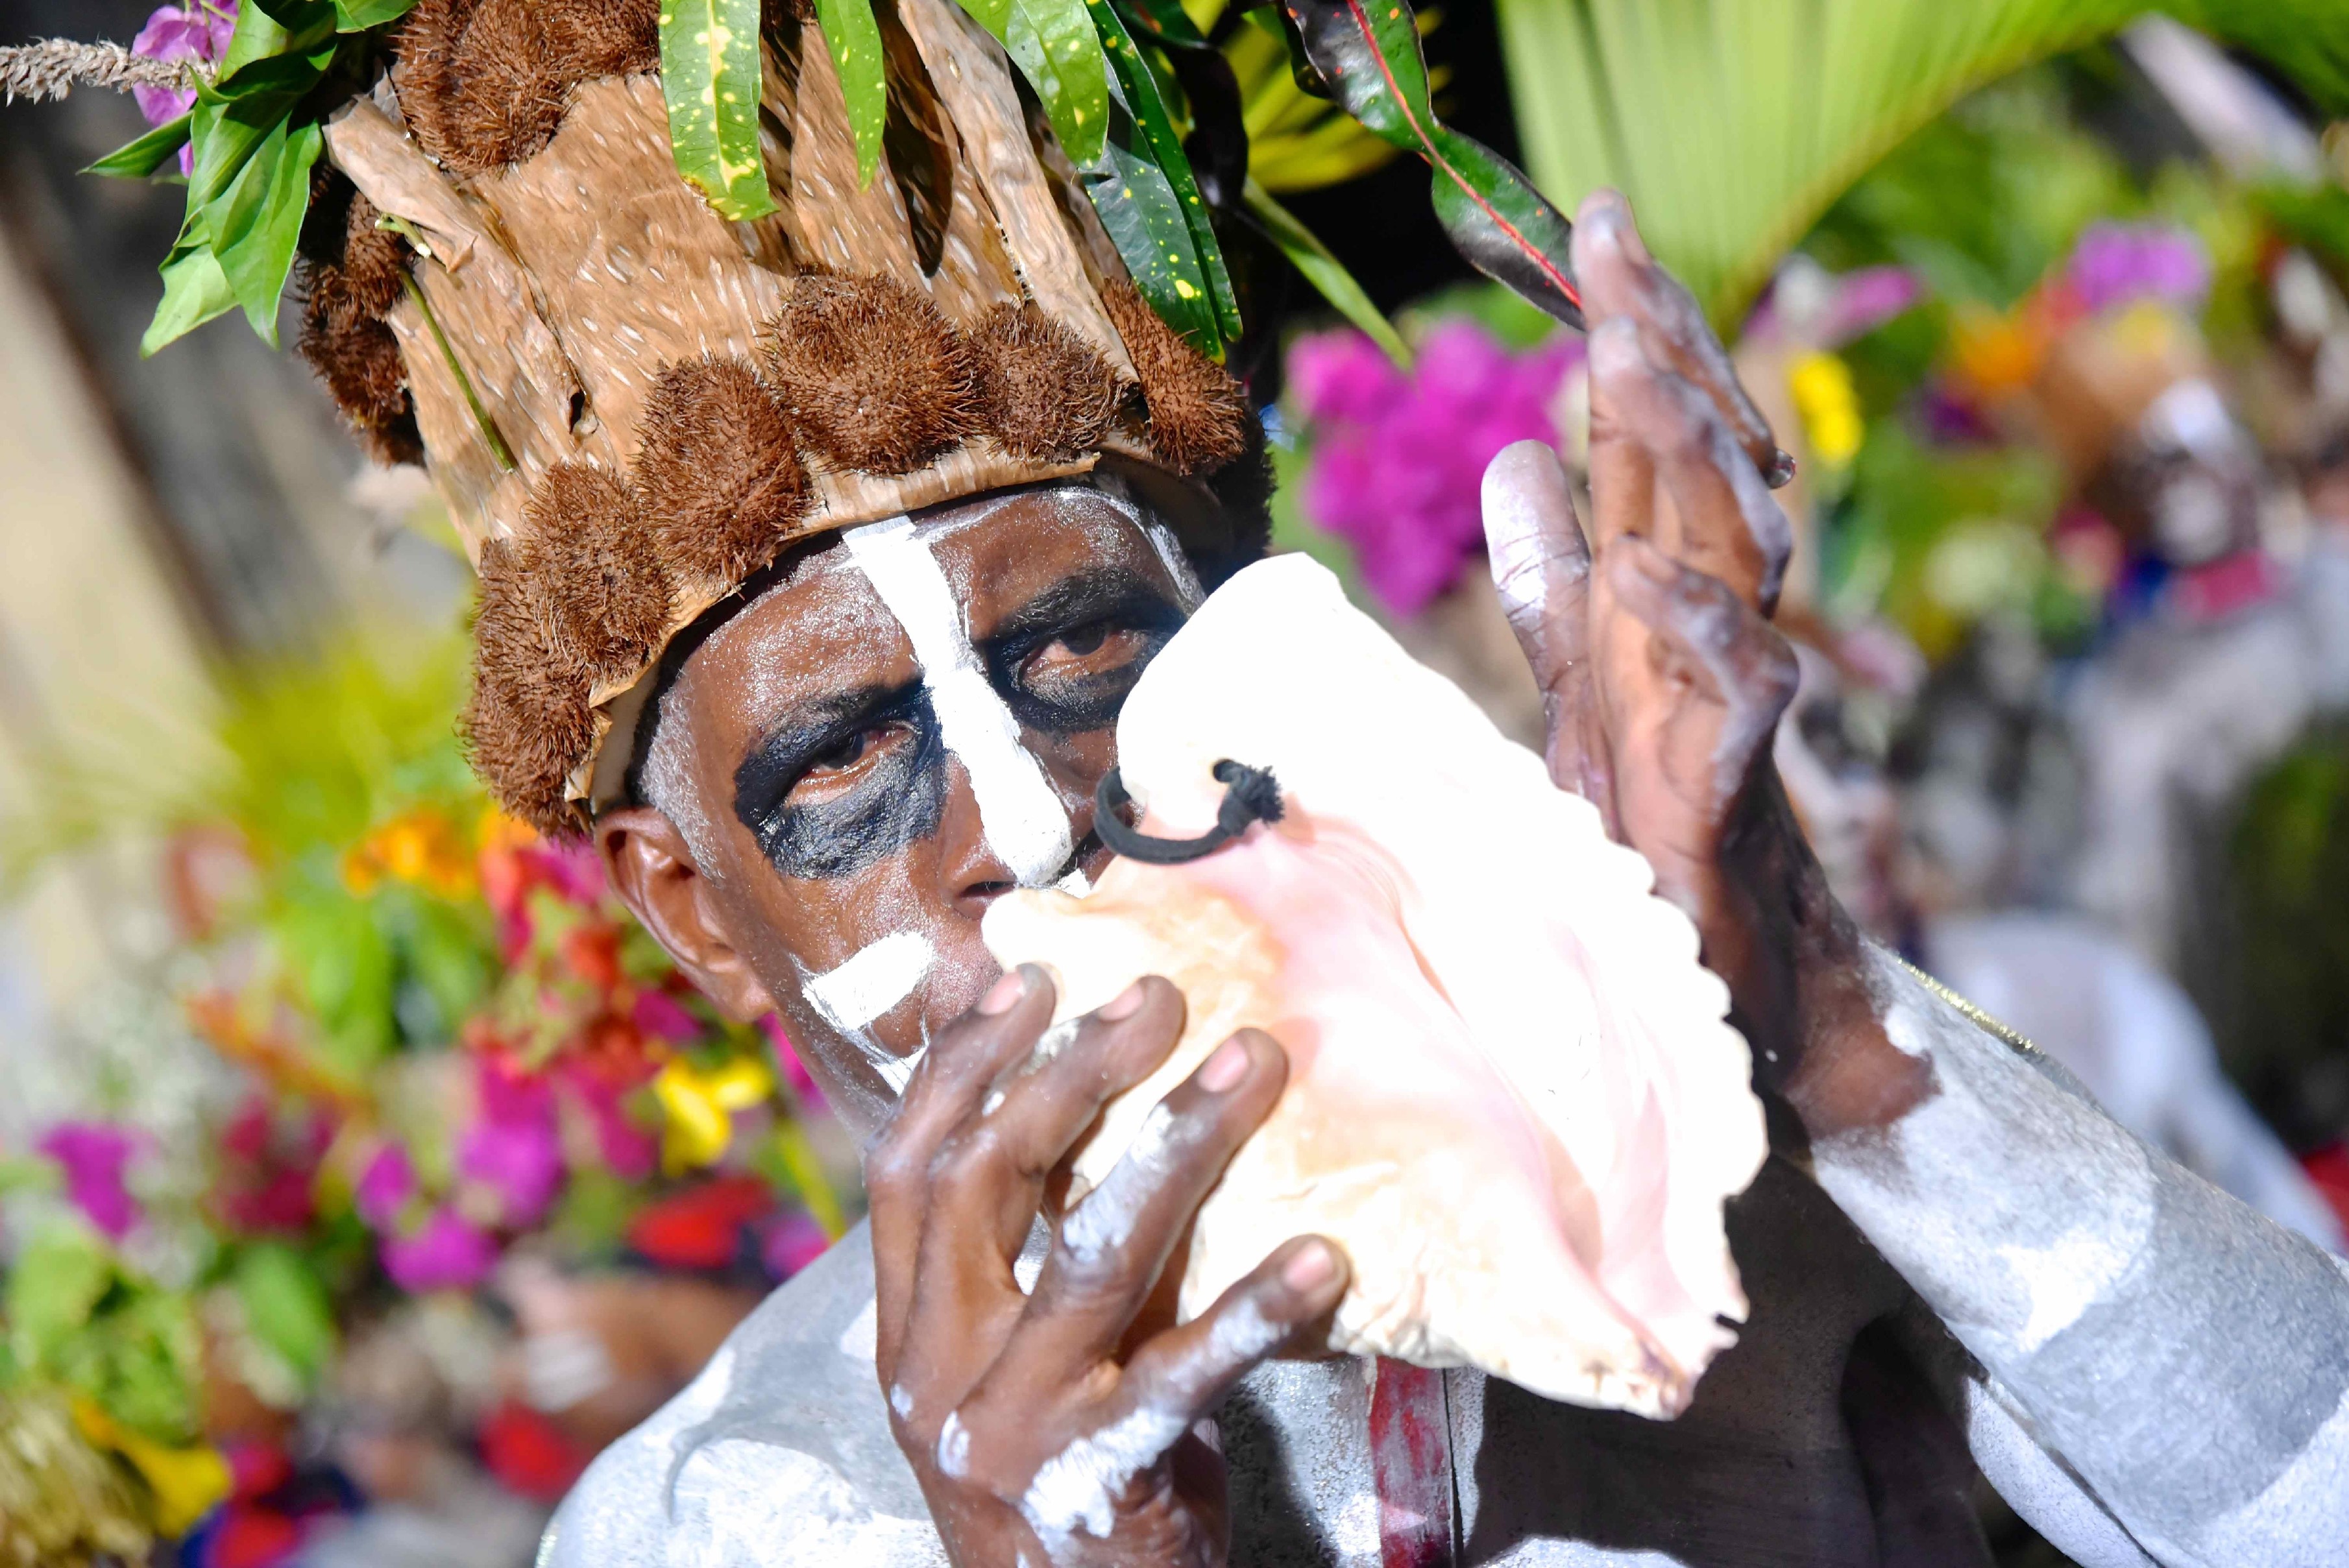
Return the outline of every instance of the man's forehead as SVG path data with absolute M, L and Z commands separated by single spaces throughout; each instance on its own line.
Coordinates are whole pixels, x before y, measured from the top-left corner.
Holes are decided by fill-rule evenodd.
M 983 640 L 999 621 L 1047 589 L 1090 566 L 1110 566 L 1166 578 L 1177 596 L 1185 595 L 1186 574 L 1170 532 L 1121 492 L 1087 484 L 1061 484 L 994 494 L 928 510 L 914 517 L 914 536 L 935 559 L 962 612 L 970 636 Z M 915 673 L 910 644 L 843 538 L 835 537 L 796 558 L 782 576 L 695 652 L 686 667 L 689 678 L 715 677 L 754 707 L 910 678 Z

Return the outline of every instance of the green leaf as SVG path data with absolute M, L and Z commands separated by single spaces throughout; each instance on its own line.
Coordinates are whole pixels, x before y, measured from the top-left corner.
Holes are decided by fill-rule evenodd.
M 754 219 L 778 211 L 768 184 L 759 138 L 758 114 L 762 85 L 760 31 L 761 0 L 664 0 L 659 20 L 663 88 L 667 105 L 673 157 L 680 174 L 701 191 L 719 215 L 736 221 Z
M 2268 57 L 2333 113 L 2349 111 L 2349 5 L 2322 0 L 1496 0 L 1524 158 L 1539 188 L 1568 207 L 1604 185 L 1629 195 L 1650 248 L 1682 277 L 1720 325 L 1737 321 L 1785 252 L 1891 150 L 1969 93 L 2034 62 L 2108 36 L 2154 8 Z
M 887 105 L 882 40 L 869 0 L 816 0 L 818 19 L 843 88 L 858 155 L 859 185 L 870 187 L 881 155 Z
M 964 10 L 999 41 L 1006 40 L 1010 24 L 1011 0 L 961 0 Z
M 1222 343 L 1239 338 L 1243 328 L 1236 293 L 1181 139 L 1174 128 L 1155 72 L 1141 53 L 1110 0 L 1087 0 L 1102 47 L 1117 80 L 1123 103 L 1140 133 L 1140 144 L 1132 149 L 1158 168 L 1175 197 L 1188 230 L 1197 269 L 1205 279 L 1211 298 L 1217 336 L 1211 353 L 1220 359 Z
M 171 159 L 190 139 L 192 115 L 191 111 L 150 131 L 87 167 L 82 172 L 119 178 L 144 178 L 151 175 Z
M 249 7 L 263 10 L 285 31 L 285 38 L 273 53 L 284 55 L 304 54 L 334 36 L 339 27 L 338 7 L 330 0 L 250 0 Z
M 275 1243 L 258 1243 L 243 1248 L 232 1281 L 249 1331 L 260 1343 L 279 1357 L 309 1386 L 324 1370 L 334 1352 L 336 1336 L 331 1305 L 323 1284 L 304 1260 L 289 1247 Z
M 1410 370 L 1413 356 L 1402 337 L 1336 255 L 1308 228 L 1252 179 L 1245 187 L 1246 206 L 1256 225 L 1349 322 L 1372 339 L 1402 370 Z
M 113 1281 L 113 1262 L 100 1241 L 78 1226 L 58 1222 L 34 1233 L 14 1258 L 5 1283 L 6 1315 L 18 1357 L 35 1367 L 50 1367 L 65 1343 L 89 1325 L 92 1314 Z
M 1221 343 L 1215 301 L 1195 250 L 1182 203 L 1163 170 L 1112 135 L 1101 161 L 1081 172 L 1081 183 L 1141 294 L 1160 316 L 1206 353 L 1220 357 Z
M 1433 116 L 1416 18 L 1405 0 L 1282 0 L 1307 57 L 1346 111 L 1389 143 L 1418 153 L 1432 168 L 1433 208 L 1455 247 L 1471 263 L 1572 325 L 1581 324 L 1580 297 L 1568 266 L 1568 223 L 1517 169 L 1480 143 L 1444 127 Z
M 238 300 L 209 244 L 176 246 L 161 267 L 165 294 L 140 343 L 141 356 L 150 356 L 191 330 L 236 307 Z
M 1108 69 L 1101 41 L 1084 0 L 1008 0 L 1006 26 L 998 35 L 1036 93 L 1058 139 L 1072 164 L 1081 169 L 1100 160 L 1108 128 Z M 972 13 L 986 26 L 988 17 Z
M 416 0 L 335 0 L 338 31 L 346 34 L 367 31 L 404 16 L 414 5 Z
M 252 160 L 230 195 L 226 210 L 216 221 L 212 246 L 229 283 L 255 332 L 275 347 L 277 306 L 286 284 L 309 198 L 311 171 L 323 148 L 322 129 L 315 121 L 289 129 L 282 122 Z

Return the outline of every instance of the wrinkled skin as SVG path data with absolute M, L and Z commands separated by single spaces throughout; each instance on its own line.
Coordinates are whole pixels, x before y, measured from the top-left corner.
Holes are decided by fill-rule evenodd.
M 1063 1158 L 1105 1100 L 1147 1076 L 1180 1034 L 1182 998 L 1164 980 L 1149 980 L 1085 1020 L 1056 1054 L 1035 1049 L 1052 1009 L 1049 984 L 1026 970 L 990 983 L 976 917 L 1011 878 L 988 849 L 965 769 L 950 760 L 937 829 L 851 878 L 781 875 L 729 806 L 737 769 L 789 706 L 828 689 L 908 679 L 911 654 L 854 572 L 837 558 L 811 562 L 693 655 L 678 687 L 692 722 L 698 790 L 719 825 L 718 865 L 700 867 L 675 825 L 648 807 L 607 813 L 598 832 L 616 887 L 703 987 L 740 1017 L 780 1006 L 836 1103 L 874 1105 L 880 1089 L 862 1052 L 800 1000 L 800 979 L 910 923 L 930 933 L 942 955 L 928 988 L 877 1021 L 872 1033 L 896 1056 L 931 1043 L 866 1158 L 877 1274 L 878 1368 L 899 1439 L 957 1563 L 1220 1563 L 1228 1558 L 1222 1462 L 1194 1429 L 1242 1374 L 1323 1320 L 1345 1291 L 1345 1260 L 1316 1237 L 1286 1243 L 1195 1323 L 1166 1328 L 1159 1277 L 1193 1210 L 1280 1091 L 1287 1064 L 1268 1036 L 1238 1034 L 1166 1101 L 1173 1119 L 1147 1202 L 1115 1243 L 1080 1257 L 1059 1239 L 1029 1295 L 1011 1270 Z M 1501 593 L 1547 699 L 1552 778 L 1596 800 L 1615 833 L 1649 855 L 1662 892 L 1692 914 L 1755 1047 L 1757 1081 L 1814 1131 L 1891 1119 L 1923 1092 L 1873 1025 L 1849 966 L 1854 942 L 1800 840 L 1769 761 L 1768 738 L 1794 686 L 1794 658 L 1767 622 L 1785 565 L 1788 531 L 1764 478 L 1785 465 L 1692 300 L 1649 258 L 1619 197 L 1600 194 L 1578 217 L 1574 258 L 1592 329 L 1592 528 L 1580 529 L 1554 456 L 1520 446 L 1498 459 L 1485 488 L 1488 531 Z M 1106 549 L 1148 576 L 1147 546 L 1106 526 L 1032 532 L 1044 517 L 1010 507 L 978 519 L 938 547 L 976 642 L 1045 580 Z M 1021 738 L 1043 761 L 1083 841 L 1092 785 L 1113 758 L 1106 729 Z M 1145 629 L 1075 627 L 1042 656 L 1134 665 L 1153 651 Z M 1095 1468 L 1101 1509 L 1072 1529 L 1066 1472 L 1114 1429 L 1126 1460 Z M 912 741 L 885 726 L 802 782 L 818 792 L 854 787 L 849 772 Z

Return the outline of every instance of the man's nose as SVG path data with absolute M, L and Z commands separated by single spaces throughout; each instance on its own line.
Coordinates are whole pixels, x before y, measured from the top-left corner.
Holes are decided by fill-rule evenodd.
M 939 872 L 944 897 L 958 914 L 976 921 L 997 896 L 1019 885 L 1018 874 L 990 843 L 987 826 L 967 769 L 959 758 L 949 756 L 939 832 Z M 1043 771 L 1069 820 L 1069 840 L 1077 849 L 1071 863 L 1088 849 L 1094 809 L 1091 795 L 1048 766 Z

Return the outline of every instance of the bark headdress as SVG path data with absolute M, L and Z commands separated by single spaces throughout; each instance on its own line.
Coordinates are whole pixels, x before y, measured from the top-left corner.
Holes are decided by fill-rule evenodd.
M 1243 326 L 1216 229 L 1245 213 L 1246 140 L 1228 68 L 1173 0 L 246 0 L 222 56 L 169 70 L 89 45 L 0 51 L 0 77 L 75 74 L 56 51 L 93 51 L 84 80 L 193 88 L 191 110 L 103 162 L 101 172 L 148 174 L 181 157 L 190 206 L 149 347 L 239 305 L 266 333 L 290 270 L 303 302 L 300 349 L 377 457 L 428 466 L 481 579 L 475 689 L 466 721 L 476 764 L 503 806 L 556 833 L 621 790 L 633 729 L 664 645 L 799 539 L 967 495 L 1133 461 L 1194 490 L 1243 548 L 1266 493 L 1261 431 L 1222 357 Z M 1299 67 L 1373 131 L 1432 164 L 1438 211 L 1469 258 L 1569 320 L 1579 313 L 1564 265 L 1566 223 L 1513 168 L 1433 119 L 1409 8 L 1292 0 L 1282 15 Z

